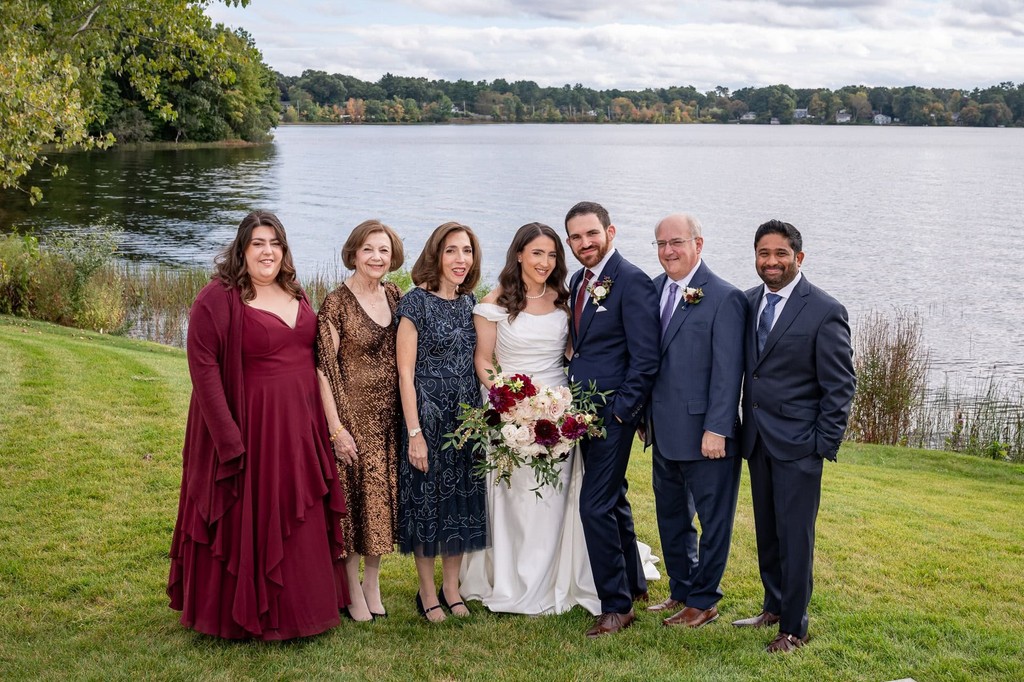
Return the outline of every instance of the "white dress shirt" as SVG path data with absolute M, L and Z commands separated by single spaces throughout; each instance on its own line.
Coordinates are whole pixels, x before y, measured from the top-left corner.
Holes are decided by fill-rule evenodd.
M 802 280 L 802 273 L 799 271 L 793 281 L 777 291 L 773 292 L 768 289 L 767 285 L 763 285 L 761 299 L 755 319 L 760 321 L 760 316 L 767 304 L 766 294 L 773 293 L 778 295 L 782 298 L 775 304 L 774 315 L 769 333 L 774 327 L 776 322 L 779 320 L 788 299 L 792 294 L 796 286 Z

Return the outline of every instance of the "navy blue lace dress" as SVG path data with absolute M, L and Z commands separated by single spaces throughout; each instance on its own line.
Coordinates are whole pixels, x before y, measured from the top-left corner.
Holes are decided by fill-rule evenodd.
M 405 433 L 399 459 L 399 549 L 423 557 L 452 556 L 482 549 L 487 546 L 486 481 L 473 472 L 473 456 L 468 448 L 456 449 L 445 446 L 444 435 L 456 429 L 461 404 L 480 405 L 481 396 L 473 362 L 476 338 L 472 317 L 475 296 L 465 293 L 451 302 L 416 286 L 399 301 L 397 313 L 414 323 L 418 333 L 415 383 L 419 421 L 428 449 L 428 471 L 424 473 L 412 467 L 408 459 L 408 439 Z

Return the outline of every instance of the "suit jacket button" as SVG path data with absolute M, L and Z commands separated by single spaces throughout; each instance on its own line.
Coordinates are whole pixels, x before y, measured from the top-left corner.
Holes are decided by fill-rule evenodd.
M 757 402 L 754 402 L 752 406 L 754 410 L 755 409 L 758 409 L 759 406 Z
M 752 376 L 752 378 L 756 380 L 757 379 L 759 378 L 759 375 L 756 373 L 755 372 Z
M 575 352 L 573 358 L 575 359 L 579 358 L 579 353 L 577 352 L 576 354 Z

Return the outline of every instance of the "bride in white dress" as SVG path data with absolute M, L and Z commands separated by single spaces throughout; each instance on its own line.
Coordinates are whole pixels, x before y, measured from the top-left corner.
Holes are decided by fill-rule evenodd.
M 596 592 L 579 513 L 582 463 L 576 448 L 562 465 L 560 490 L 545 485 L 536 496 L 533 469 L 523 466 L 512 473 L 510 487 L 496 482 L 493 472 L 488 479 L 488 514 L 491 548 L 467 555 L 463 561 L 460 592 L 464 599 L 481 600 L 490 611 L 534 615 L 561 613 L 579 605 L 595 616 L 601 612 L 601 603 Z M 520 228 L 513 239 L 498 286 L 473 309 L 477 340 L 475 362 L 485 395 L 493 382 L 487 371 L 495 372 L 495 361 L 505 375 L 520 373 L 529 375 L 537 386 L 566 385 L 563 358 L 567 347 L 568 327 L 566 268 L 563 247 L 552 227 L 532 222 Z M 649 580 L 659 577 L 649 558 L 644 567 Z M 641 554 L 650 557 L 649 548 L 640 544 Z

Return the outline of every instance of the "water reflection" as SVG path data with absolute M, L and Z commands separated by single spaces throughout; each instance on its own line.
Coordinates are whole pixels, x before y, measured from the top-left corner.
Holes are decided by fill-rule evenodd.
M 807 277 L 847 305 L 854 323 L 873 309 L 887 314 L 897 307 L 919 311 L 932 360 L 931 384 L 939 387 L 948 376 L 1024 378 L 1024 280 L 1019 273 L 1024 254 L 1024 195 L 1017 186 L 1024 175 L 1024 130 L 925 129 L 823 126 L 719 126 L 455 125 L 449 126 L 293 126 L 277 130 L 276 143 L 269 147 L 184 151 L 116 152 L 68 155 L 69 176 L 55 180 L 37 174 L 32 180 L 47 192 L 42 206 L 30 209 L 22 195 L 0 196 L 0 229 L 46 230 L 102 224 L 124 232 L 123 253 L 137 261 L 209 266 L 215 253 L 229 241 L 240 218 L 255 206 L 275 210 L 285 223 L 300 276 L 331 265 L 350 229 L 366 218 L 377 217 L 394 226 L 404 238 L 410 266 L 433 227 L 451 218 L 470 224 L 481 237 L 484 281 L 494 282 L 510 236 L 523 223 L 540 220 L 560 230 L 566 209 L 581 198 L 606 204 L 619 231 L 614 245 L 651 275 L 660 271 L 655 250 L 650 247 L 654 223 L 666 214 L 682 210 L 696 214 L 705 225 L 705 259 L 719 275 L 745 289 L 757 283 L 751 239 L 757 224 L 775 216 L 792 222 L 804 233 Z
M 44 200 L 32 208 L 24 194 L 11 191 L 1 195 L 5 208 L 0 210 L 0 229 L 43 234 L 53 230 L 104 227 L 123 233 L 119 250 L 126 259 L 165 263 L 201 263 L 229 241 L 241 216 L 256 206 L 267 206 L 274 196 L 273 181 L 277 148 L 271 144 L 257 147 L 222 148 L 180 151 L 170 150 L 118 151 L 66 154 L 59 159 L 69 167 L 66 177 L 55 178 L 37 169 L 23 183 L 42 187 Z

